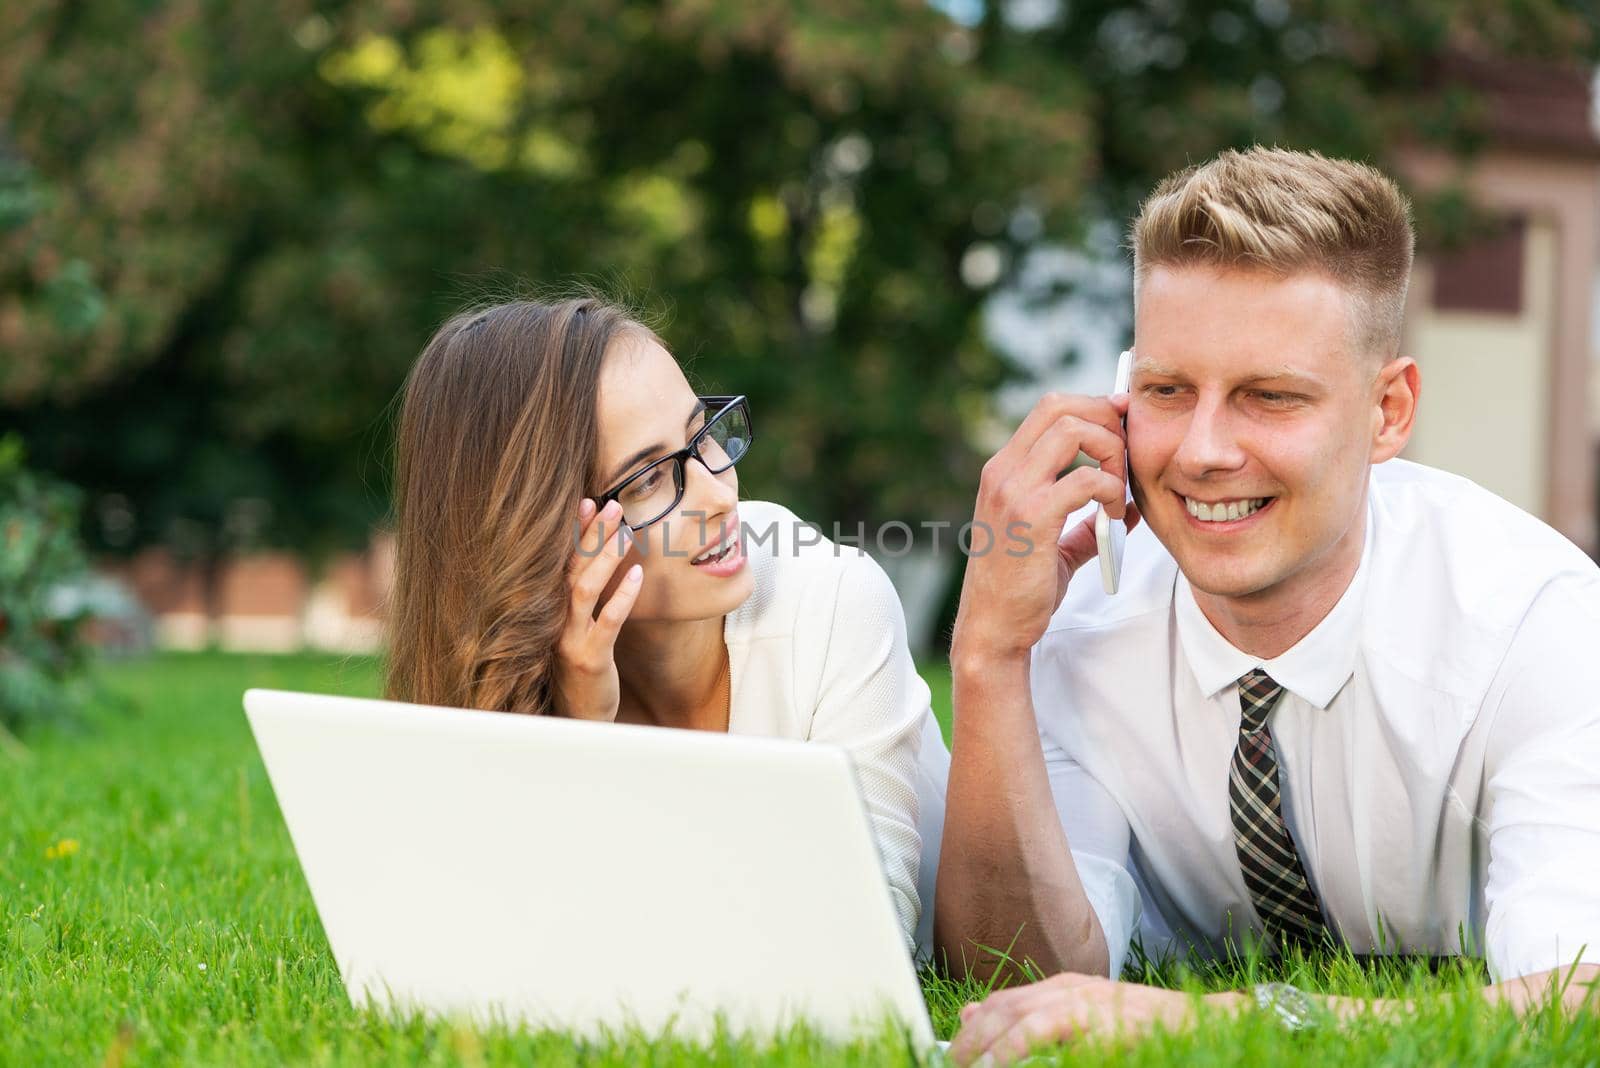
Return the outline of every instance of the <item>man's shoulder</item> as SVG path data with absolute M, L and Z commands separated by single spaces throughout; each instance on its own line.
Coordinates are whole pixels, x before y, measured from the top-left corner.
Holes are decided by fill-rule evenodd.
M 1365 654 L 1402 674 L 1427 679 L 1430 687 L 1456 695 L 1474 706 L 1491 684 L 1497 668 L 1526 623 L 1543 607 L 1574 616 L 1573 605 L 1600 619 L 1600 568 L 1569 540 L 1537 518 L 1466 478 L 1407 461 L 1391 461 L 1375 468 L 1370 499 L 1373 543 L 1363 627 Z
M 1437 587 L 1460 610 L 1515 616 L 1544 588 L 1553 582 L 1574 581 L 1585 586 L 1600 579 L 1600 567 L 1572 542 L 1542 520 L 1465 477 L 1398 458 L 1374 467 L 1371 494 L 1374 575 L 1390 589 L 1415 589 L 1424 574 L 1442 584 Z

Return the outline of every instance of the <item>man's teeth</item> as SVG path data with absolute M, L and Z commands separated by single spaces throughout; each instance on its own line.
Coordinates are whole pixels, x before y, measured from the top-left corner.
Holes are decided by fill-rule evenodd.
M 1263 507 L 1271 498 L 1261 498 L 1209 503 L 1184 497 L 1189 514 L 1205 522 L 1222 522 L 1240 519 L 1248 516 Z
M 691 564 L 700 564 L 723 558 L 733 549 L 736 540 L 731 534 L 716 546 L 692 560 Z

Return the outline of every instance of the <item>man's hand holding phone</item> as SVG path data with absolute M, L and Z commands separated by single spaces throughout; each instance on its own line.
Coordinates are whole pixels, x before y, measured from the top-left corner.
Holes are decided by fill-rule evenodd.
M 1108 596 L 1118 592 L 1126 531 L 1132 527 L 1111 516 L 1103 504 L 1096 512 L 1094 528 L 1103 587 Z M 1124 350 L 1119 357 L 1112 393 L 1112 397 L 1127 394 L 1131 386 L 1132 350 Z M 1126 443 L 1126 408 L 1121 421 L 1123 438 Z M 1127 470 L 1126 449 L 1124 455 L 1124 470 Z M 1125 478 L 1125 492 L 1130 488 Z M 1127 497 L 1131 502 L 1131 492 Z
M 1138 519 L 1137 509 L 1128 499 L 1126 489 L 1126 442 L 1123 424 L 1129 396 L 1097 397 L 1051 393 L 1041 398 L 1010 439 L 983 467 L 974 515 L 973 552 L 968 561 L 955 630 L 953 652 L 985 658 L 1024 657 L 1043 634 L 1074 573 L 1098 554 L 1093 517 L 1062 533 L 1068 515 L 1097 500 L 1110 518 L 1132 529 Z M 1081 451 L 1100 465 L 1086 465 L 1067 471 Z M 988 530 L 988 552 L 981 551 Z
M 947 959 L 970 974 L 990 979 L 1011 969 L 987 962 L 983 947 L 1009 944 L 1014 961 L 1031 959 L 1049 971 L 1105 973 L 1110 957 L 1101 927 L 1079 877 L 1053 801 L 1031 693 L 1029 659 L 1075 574 L 1098 554 L 1093 516 L 1064 531 L 1068 516 L 1097 501 L 1116 523 L 1130 529 L 1139 518 L 1125 491 L 1126 449 L 1123 425 L 1129 398 L 1126 392 L 1113 397 L 1049 394 L 1041 398 L 1010 439 L 984 466 L 974 513 L 974 526 L 951 652 L 954 733 L 935 915 L 936 937 Z M 1098 464 L 1072 467 L 1081 451 Z M 992 535 L 989 551 L 981 551 L 985 526 Z

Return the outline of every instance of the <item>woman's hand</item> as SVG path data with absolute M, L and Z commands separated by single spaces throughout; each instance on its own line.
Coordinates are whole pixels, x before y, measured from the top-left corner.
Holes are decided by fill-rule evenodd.
M 568 571 L 568 618 L 558 645 L 556 700 L 558 713 L 573 718 L 614 722 L 619 710 L 620 684 L 614 657 L 614 644 L 621 627 L 633 607 L 642 584 L 642 565 L 632 564 L 606 603 L 596 612 L 599 599 L 632 545 L 632 536 L 622 518 L 620 505 L 613 500 L 596 516 L 594 502 L 586 498 L 578 505 L 579 545 L 571 555 Z

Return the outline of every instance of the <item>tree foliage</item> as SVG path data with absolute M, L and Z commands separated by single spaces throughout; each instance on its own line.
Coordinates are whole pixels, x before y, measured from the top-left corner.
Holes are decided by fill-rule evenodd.
M 71 702 L 72 690 L 80 685 L 86 650 L 80 634 L 82 613 L 61 611 L 54 602 L 63 584 L 83 579 L 87 570 L 78 531 L 79 491 L 25 468 L 21 440 L 14 434 L 0 435 L 0 750 L 15 746 L 13 730 L 32 721 L 61 716 Z
M 1482 142 L 1482 115 L 1469 91 L 1439 84 L 1433 60 L 1459 45 L 1593 64 L 1594 18 L 1553 0 L 1375 5 L 1349 0 L 1112 3 L 1106 0 L 892 1 L 667 0 L 338 2 L 82 4 L 13 0 L 0 9 L 0 166 L 0 411 L 24 430 L 36 459 L 91 489 L 97 538 L 115 548 L 162 540 L 206 556 L 265 539 L 312 552 L 359 540 L 384 509 L 388 405 L 426 335 L 455 305 L 518 277 L 544 284 L 578 276 L 661 300 L 665 335 L 706 387 L 749 393 L 767 447 L 752 454 L 744 485 L 820 520 L 962 515 L 969 506 L 992 389 L 1013 371 L 980 331 L 983 300 L 1032 246 L 1076 241 L 1090 219 L 1124 219 L 1157 176 L 1230 145 L 1275 141 L 1386 162 L 1396 145 L 1425 141 L 1466 153 Z

